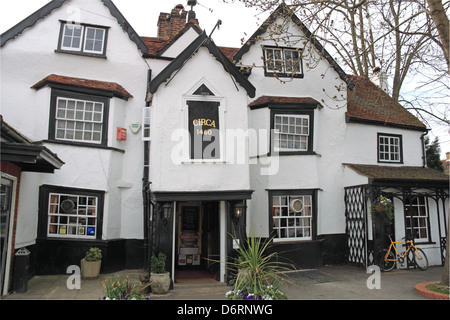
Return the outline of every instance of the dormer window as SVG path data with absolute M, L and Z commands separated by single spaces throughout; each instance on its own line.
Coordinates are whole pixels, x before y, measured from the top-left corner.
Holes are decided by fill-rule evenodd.
M 303 70 L 300 49 L 289 48 L 271 47 L 264 47 L 264 52 L 265 72 L 266 76 L 290 77 L 299 78 L 303 78 Z
M 106 46 L 107 32 L 108 28 L 104 27 L 82 24 L 75 24 L 63 21 L 61 25 L 60 38 L 57 52 L 62 52 L 104 57 L 106 53 Z

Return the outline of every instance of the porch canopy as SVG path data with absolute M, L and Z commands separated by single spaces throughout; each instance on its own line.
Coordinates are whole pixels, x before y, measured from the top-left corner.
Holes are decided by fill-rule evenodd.
M 352 164 L 345 164 L 343 165 L 351 169 L 359 175 L 368 178 L 368 184 L 380 186 L 405 186 L 428 187 L 443 187 L 448 189 L 449 185 L 449 176 L 437 170 L 425 167 L 405 166 L 388 166 L 374 165 Z
M 344 164 L 345 170 L 345 208 L 347 241 L 349 262 L 366 267 L 373 263 L 373 239 L 370 231 L 371 227 L 368 218 L 368 204 L 380 195 L 385 194 L 398 198 L 404 203 L 405 199 L 416 196 L 423 196 L 435 200 L 434 212 L 430 213 L 437 225 L 438 235 L 435 237 L 440 239 L 440 247 L 441 259 L 444 258 L 445 243 L 447 231 L 445 222 L 448 214 L 446 203 L 449 197 L 449 176 L 439 171 L 425 167 L 403 166 L 392 166 L 353 164 Z

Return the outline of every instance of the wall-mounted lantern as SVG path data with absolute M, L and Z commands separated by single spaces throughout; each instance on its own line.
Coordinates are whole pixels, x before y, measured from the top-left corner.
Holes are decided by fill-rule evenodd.
M 240 219 L 244 214 L 245 206 L 243 201 L 239 201 L 235 203 L 234 202 L 233 211 L 233 219 L 236 225 L 237 224 L 238 224 Z
M 165 226 L 170 219 L 171 219 L 172 215 L 172 205 L 169 203 L 167 203 L 163 205 L 161 215 L 162 220 L 164 224 Z

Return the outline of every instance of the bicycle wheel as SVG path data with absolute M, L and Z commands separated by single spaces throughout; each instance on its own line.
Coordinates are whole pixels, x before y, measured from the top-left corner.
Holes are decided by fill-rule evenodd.
M 387 249 L 385 249 L 381 251 L 380 252 L 377 259 L 379 267 L 380 267 L 381 271 L 387 272 L 391 271 L 394 267 L 395 265 L 395 261 L 391 261 L 385 260 L 386 255 L 388 251 Z M 387 259 L 391 260 L 395 260 L 395 256 L 393 252 L 391 251 L 389 251 L 389 254 Z
M 417 267 L 421 270 L 424 271 L 428 269 L 428 261 L 427 257 L 423 251 L 422 249 L 418 248 L 414 249 L 412 251 L 414 255 L 414 262 Z

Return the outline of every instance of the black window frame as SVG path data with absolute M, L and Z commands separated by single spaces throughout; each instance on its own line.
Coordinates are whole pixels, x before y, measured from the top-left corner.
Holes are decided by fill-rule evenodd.
M 403 139 L 402 135 L 398 134 L 383 133 L 379 132 L 377 134 L 377 159 L 378 163 L 391 163 L 402 164 L 404 163 L 403 156 Z M 394 160 L 390 160 L 380 159 L 380 137 L 382 137 L 395 138 L 399 140 L 399 159 L 398 161 Z
M 76 91 L 69 91 L 63 86 L 53 85 L 51 92 L 49 123 L 49 129 L 48 138 L 50 142 L 55 142 L 63 144 L 97 147 L 106 147 L 108 143 L 110 97 L 113 95 L 102 92 L 97 92 L 93 90 L 84 89 L 80 88 Z M 97 143 L 74 140 L 65 140 L 57 139 L 56 134 L 56 121 L 57 99 L 59 98 L 76 99 L 95 102 L 103 103 L 103 116 L 102 129 L 101 142 Z
M 284 155 L 310 155 L 315 154 L 314 149 L 314 110 L 318 106 L 310 105 L 294 105 L 290 106 L 286 105 L 281 105 L 279 106 L 269 106 L 270 110 L 270 127 L 271 131 L 270 138 L 270 148 L 269 155 L 273 154 Z M 290 150 L 275 151 L 275 145 L 274 141 L 275 137 L 274 131 L 275 127 L 275 115 L 305 115 L 309 116 L 309 125 L 308 146 L 307 150 L 303 151 L 299 150 L 295 150 L 289 151 Z
M 103 219 L 104 211 L 105 191 L 100 190 L 86 189 L 49 185 L 42 185 L 39 189 L 39 209 L 38 232 L 38 239 L 46 239 L 72 241 L 82 241 L 101 240 L 103 232 Z M 48 221 L 49 217 L 48 213 L 49 209 L 49 196 L 51 193 L 60 194 L 70 194 L 97 197 L 98 201 L 96 220 L 96 234 L 95 238 L 83 237 L 78 237 L 74 238 L 62 236 L 60 237 L 48 237 Z
M 318 200 L 317 189 L 291 189 L 283 190 L 279 189 L 273 190 L 268 190 L 268 207 L 269 231 L 270 237 L 274 237 L 274 239 L 280 239 L 276 241 L 283 242 L 299 242 L 312 241 L 317 240 L 317 226 Z M 311 239 L 289 239 L 283 240 L 283 238 L 275 238 L 274 228 L 273 221 L 273 196 L 311 196 L 312 205 L 311 228 Z
M 106 59 L 107 46 L 108 40 L 108 35 L 109 27 L 91 24 L 70 22 L 68 21 L 60 20 L 61 24 L 60 28 L 57 51 L 54 52 L 71 54 Z M 80 50 L 69 50 L 62 48 L 62 44 L 65 26 L 70 24 L 83 26 L 84 33 L 83 31 L 81 42 L 81 46 Z M 104 36 L 104 40 L 102 53 L 88 52 L 84 51 L 85 41 L 86 27 L 94 28 L 99 29 L 103 29 L 105 33 Z
M 264 61 L 264 68 L 265 76 L 269 77 L 296 78 L 304 78 L 304 71 L 302 55 L 301 53 L 302 49 L 289 47 L 269 46 L 263 46 L 262 50 L 264 51 L 262 56 Z M 283 71 L 280 72 L 268 70 L 267 55 L 267 49 L 277 50 L 281 50 L 283 53 Z M 284 54 L 285 50 L 293 51 L 297 51 L 299 54 L 299 62 L 300 72 L 296 73 L 290 72 L 285 72 L 285 58 Z

